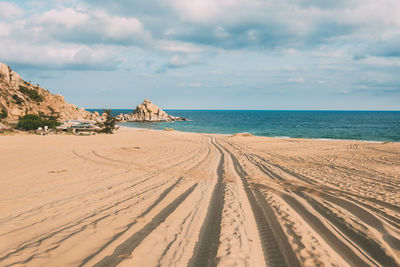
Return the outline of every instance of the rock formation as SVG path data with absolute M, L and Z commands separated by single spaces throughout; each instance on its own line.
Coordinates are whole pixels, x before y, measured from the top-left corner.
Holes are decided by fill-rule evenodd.
M 8 126 L 0 122 L 0 133 L 7 130 L 11 130 L 11 127 Z
M 133 112 L 129 114 L 121 114 L 117 116 L 118 121 L 137 122 L 160 122 L 181 121 L 188 119 L 173 116 L 169 115 L 164 111 L 157 106 L 152 103 L 148 100 L 144 100 L 142 104 L 139 104 Z
M 61 120 L 74 119 L 94 120 L 97 118 L 94 114 L 84 110 L 83 108 L 79 108 L 72 104 L 66 102 L 60 94 L 55 95 L 37 85 L 37 86 L 23 80 L 20 76 L 4 63 L 0 63 L 0 119 L 11 122 L 26 114 L 36 114 L 45 116 L 58 115 Z

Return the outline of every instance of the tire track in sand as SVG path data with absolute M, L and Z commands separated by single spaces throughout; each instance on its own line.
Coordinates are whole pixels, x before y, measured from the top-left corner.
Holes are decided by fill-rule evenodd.
M 307 195 L 300 191 L 293 190 L 288 188 L 287 190 L 304 199 L 323 217 L 337 228 L 336 231 L 340 231 L 336 234 L 327 228 L 299 202 L 294 195 L 285 193 L 278 193 L 282 199 L 284 199 L 299 214 L 321 234 L 335 250 L 339 252 L 350 262 L 357 265 L 367 265 L 368 263 L 364 261 L 373 257 L 372 262 L 381 264 L 384 266 L 397 266 L 396 261 L 384 251 L 382 247 L 374 240 L 369 237 L 364 233 L 360 232 L 344 222 L 343 218 L 339 217 L 327 207 L 309 194 Z M 380 222 L 360 208 L 344 199 L 340 199 L 335 198 L 331 195 L 329 200 L 326 194 L 318 192 L 326 200 L 332 202 L 332 201 L 353 213 L 355 213 L 359 216 L 364 217 L 368 217 L 370 222 L 379 225 Z M 265 162 L 261 164 L 245 153 L 243 154 L 248 160 L 262 172 L 274 180 L 285 181 L 286 179 L 272 170 Z M 335 236 L 337 234 L 345 239 L 351 239 L 350 244 L 355 243 L 352 246 L 368 259 L 362 259 L 351 251 L 350 246 L 347 250 L 342 247 L 348 247 Z M 284 168 L 278 168 L 286 174 L 284 175 L 295 176 L 292 172 L 285 171 Z M 265 199 L 257 188 L 253 189 L 258 192 L 261 201 Z M 265 188 L 274 191 L 274 189 L 266 185 Z M 302 176 L 303 180 L 308 178 Z M 385 229 L 378 229 L 382 232 Z M 268 206 L 266 202 L 264 208 Z M 391 237 L 387 233 L 386 237 Z M 392 238 L 393 242 L 397 241 Z M 368 256 L 363 253 L 367 252 Z M 251 155 L 254 156 L 260 157 L 256 155 Z M 273 167 L 279 167 L 275 165 Z
M 85 258 L 79 266 L 83 266 L 84 265 L 93 258 L 100 253 L 113 242 L 119 237 L 129 230 L 137 221 L 136 220 L 129 224 L 128 224 L 124 230 L 116 234 L 109 240 L 100 248 L 95 252 Z M 144 216 L 148 213 L 165 198 L 166 195 L 170 192 L 182 181 L 183 177 L 180 177 L 176 182 L 162 192 L 158 198 L 144 211 L 137 217 L 140 218 Z
M 224 155 L 220 149 L 220 148 L 215 145 L 215 141 L 213 138 L 211 142 L 221 154 L 217 170 L 217 180 L 210 202 L 205 220 L 199 234 L 199 238 L 194 250 L 193 256 L 190 260 L 188 266 L 216 266 L 216 256 L 218 248 L 221 224 L 221 217 L 224 200 L 224 192 L 223 175 Z
M 240 179 L 248 200 L 249 201 L 258 230 L 259 236 L 263 250 L 265 262 L 267 266 L 301 266 L 288 241 L 282 229 L 274 215 L 272 210 L 266 202 L 261 202 L 260 194 L 248 185 L 247 174 L 233 153 L 229 149 L 218 143 L 219 146 L 230 155 L 236 172 Z
M 112 254 L 112 255 L 105 257 L 93 266 L 97 267 L 102 267 L 115 266 L 124 260 L 124 255 L 130 255 L 134 249 L 158 226 L 188 197 L 193 191 L 198 184 L 196 183 L 179 196 L 166 207 L 159 212 L 153 219 L 140 230 L 134 234 L 116 248 Z

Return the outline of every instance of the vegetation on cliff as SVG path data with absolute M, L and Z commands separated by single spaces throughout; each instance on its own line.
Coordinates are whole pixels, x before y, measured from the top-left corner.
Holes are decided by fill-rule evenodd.
M 28 88 L 28 87 L 21 85 L 20 84 L 19 88 L 21 92 L 22 93 L 26 95 L 31 99 L 38 102 L 42 102 L 44 99 L 43 95 L 39 94 L 37 90 Z
M 51 93 L 47 90 L 39 86 L 23 80 L 20 76 L 7 65 L 0 62 L 0 114 L 4 109 L 7 113 L 7 117 L 2 119 L 12 123 L 14 123 L 27 114 L 34 114 L 43 117 L 42 114 L 46 116 L 52 116 L 56 112 L 62 121 L 74 119 L 95 120 L 99 118 L 93 114 L 65 101 L 64 97 L 58 94 L 56 95 Z
M 0 113 L 0 120 L 5 119 L 3 118 L 7 118 L 8 114 L 8 112 L 4 109 L 2 109 Z
M 38 115 L 34 114 L 27 114 L 20 118 L 16 127 L 17 129 L 24 130 L 35 130 L 39 128 L 40 127 L 48 126 L 50 128 L 55 128 L 60 125 L 60 121 L 59 123 L 56 118 L 52 117 L 48 118 L 49 117 L 42 117 Z

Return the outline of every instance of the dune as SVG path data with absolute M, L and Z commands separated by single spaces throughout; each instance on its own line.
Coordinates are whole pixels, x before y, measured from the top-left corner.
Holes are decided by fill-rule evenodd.
M 0 189 L 0 266 L 264 266 L 400 266 L 400 143 L 382 143 L 296 139 L 285 139 L 240 135 L 234 136 L 120 128 L 115 135 L 78 136 L 66 135 L 12 135 L 0 136 Z

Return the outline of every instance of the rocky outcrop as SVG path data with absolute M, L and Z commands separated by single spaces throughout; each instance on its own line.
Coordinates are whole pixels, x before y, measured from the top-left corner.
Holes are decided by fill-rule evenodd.
M 160 122 L 181 121 L 188 119 L 173 116 L 169 115 L 164 111 L 157 106 L 152 103 L 148 100 L 144 100 L 142 104 L 139 104 L 133 112 L 129 114 L 121 114 L 117 116 L 118 121 L 135 122 Z
M 58 94 L 54 95 L 47 90 L 37 85 L 32 84 L 23 80 L 20 76 L 4 63 L 0 63 L 0 114 L 5 114 L 2 119 L 6 121 L 16 121 L 20 116 L 24 116 L 26 114 L 35 114 L 47 116 L 58 115 L 61 120 L 75 119 L 90 120 L 95 120 L 97 119 L 96 115 L 65 101 L 64 97 Z
M 11 127 L 8 126 L 0 122 L 0 133 L 4 131 L 11 130 Z

